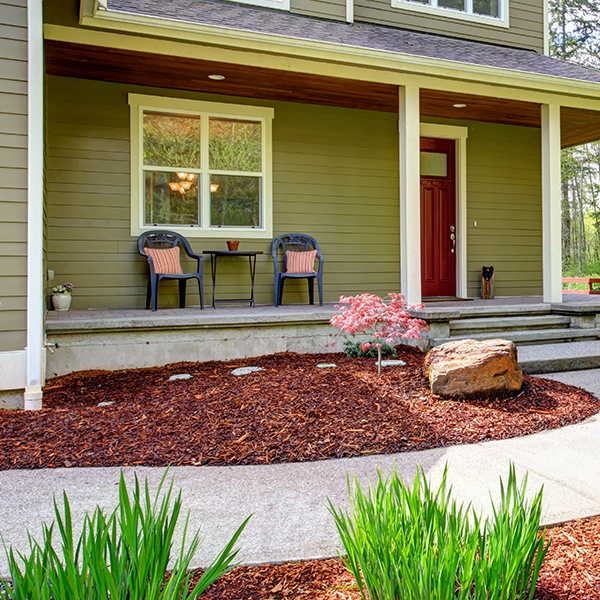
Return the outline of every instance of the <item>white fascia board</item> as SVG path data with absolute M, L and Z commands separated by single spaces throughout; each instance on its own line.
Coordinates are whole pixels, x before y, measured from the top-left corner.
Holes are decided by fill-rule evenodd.
M 539 92 L 555 93 L 596 98 L 600 97 L 600 83 L 596 83 L 466 63 L 437 58 L 432 58 L 327 42 L 294 38 L 277 34 L 266 34 L 226 27 L 214 26 L 115 11 L 98 11 L 93 17 L 83 11 L 80 21 L 82 25 L 94 28 L 149 36 L 159 36 L 167 40 L 175 40 L 190 49 L 186 42 L 202 43 L 204 49 L 211 45 L 247 51 L 254 51 L 269 54 L 290 56 L 296 59 L 306 59 L 333 62 L 374 69 L 392 69 L 400 79 L 406 73 L 476 82 L 489 85 L 507 86 Z M 88 33 L 84 30 L 52 25 L 46 25 L 46 39 L 62 40 L 59 36 L 68 30 L 66 42 L 79 37 L 78 43 L 94 45 Z M 411 85 L 411 81 L 398 83 Z M 77 36 L 77 31 L 84 35 Z

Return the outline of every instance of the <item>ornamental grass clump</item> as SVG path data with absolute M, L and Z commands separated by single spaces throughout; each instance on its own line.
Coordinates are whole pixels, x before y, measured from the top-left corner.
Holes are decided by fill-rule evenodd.
M 339 304 L 334 306 L 339 312 L 333 315 L 330 320 L 331 325 L 342 332 L 350 335 L 353 341 L 357 335 L 367 335 L 370 339 L 359 342 L 363 353 L 374 347 L 377 351 L 377 357 L 378 375 L 381 375 L 382 349 L 387 345 L 394 345 L 408 339 L 422 339 L 421 332 L 427 328 L 426 322 L 412 316 L 409 311 L 423 308 L 419 306 L 409 306 L 401 293 L 391 293 L 385 298 L 372 294 L 365 293 L 355 296 L 340 296 Z
M 518 486 L 514 468 L 511 464 L 506 488 L 501 480 L 501 498 L 498 506 L 493 505 L 493 516 L 483 522 L 471 508 L 457 505 L 446 484 L 446 470 L 437 491 L 431 488 L 422 470 L 418 470 L 411 488 L 404 484 L 395 472 L 385 481 L 379 473 L 377 484 L 365 493 L 355 478 L 353 494 L 349 487 L 351 506 L 350 511 L 336 510 L 330 502 L 329 506 L 346 552 L 342 559 L 355 578 L 362 598 L 372 600 L 514 600 L 533 599 L 540 568 L 549 546 L 540 530 L 542 490 L 529 503 L 525 498 L 527 476 Z
M 119 502 L 117 508 L 108 516 L 98 507 L 92 515 L 86 515 L 80 536 L 74 536 L 72 515 L 67 495 L 63 494 L 63 512 L 54 501 L 55 521 L 51 526 L 43 524 L 42 541 L 38 542 L 29 536 L 30 551 L 27 555 L 7 548 L 9 576 L 6 580 L 0 579 L 0 598 L 4 600 L 166 600 L 194 600 L 216 579 L 236 566 L 233 562 L 238 552 L 234 547 L 249 518 L 245 520 L 219 555 L 204 572 L 195 586 L 191 585 L 190 563 L 199 545 L 199 536 L 197 532 L 186 547 L 189 513 L 185 522 L 180 551 L 172 562 L 175 529 L 181 512 L 181 492 L 173 498 L 173 483 L 165 488 L 165 476 L 161 481 L 155 496 L 151 498 L 147 480 L 142 490 L 136 476 L 131 496 L 121 474 L 119 486 Z M 58 532 L 58 544 L 53 540 L 56 528 Z

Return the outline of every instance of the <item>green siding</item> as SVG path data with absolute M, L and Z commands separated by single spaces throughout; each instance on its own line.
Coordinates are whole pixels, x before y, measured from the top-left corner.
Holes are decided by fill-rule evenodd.
M 274 236 L 291 230 L 313 234 L 320 242 L 325 259 L 325 301 L 336 301 L 341 294 L 353 294 L 367 291 L 384 295 L 399 288 L 399 228 L 397 115 L 281 102 L 255 102 L 275 109 L 273 142 Z M 140 307 L 145 303 L 145 262 L 137 254 L 129 223 L 129 110 L 126 92 L 168 95 L 168 91 L 51 77 L 47 81 L 47 266 L 55 270 L 57 282 L 70 281 L 76 286 L 73 308 Z M 479 296 L 481 265 L 495 265 L 497 296 L 541 294 L 541 208 L 539 131 L 535 129 L 478 123 L 453 122 L 468 127 L 468 295 Z M 240 236 L 242 248 L 260 250 L 256 283 L 257 302 L 269 304 L 273 301 L 272 265 L 269 240 L 248 240 Z M 219 263 L 219 296 L 247 296 L 248 273 L 246 260 L 226 260 Z M 286 282 L 285 302 L 306 302 L 306 281 Z M 225 238 L 190 240 L 195 251 L 225 247 Z M 165 282 L 161 305 L 176 306 L 175 286 Z M 205 299 L 210 302 L 210 269 L 206 264 Z M 220 98 L 174 92 L 174 96 L 216 100 Z M 250 100 L 223 96 L 222 101 L 251 104 Z M 190 286 L 189 304 L 197 304 L 197 295 Z
M 22 350 L 26 344 L 26 283 L 27 261 L 27 11 L 25 0 L 0 0 L 0 110 L 0 241 L 0 303 L 0 351 Z
M 481 287 L 481 266 L 495 266 L 495 292 L 496 296 L 537 295 L 542 294 L 542 260 L 541 145 L 539 129 L 478 123 L 469 126 L 468 153 L 468 192 L 467 217 L 468 241 L 468 296 L 479 296 Z
M 346 17 L 346 0 L 291 0 L 290 7 L 290 12 L 323 18 L 345 21 Z

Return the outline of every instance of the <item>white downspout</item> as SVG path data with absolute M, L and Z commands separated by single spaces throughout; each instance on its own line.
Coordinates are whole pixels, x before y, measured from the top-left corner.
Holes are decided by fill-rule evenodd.
M 352 24 L 354 21 L 354 0 L 346 0 L 346 22 Z
M 28 20 L 28 191 L 27 290 L 27 336 L 26 359 L 26 387 L 24 395 L 24 410 L 39 410 L 42 406 L 42 386 L 44 382 L 43 364 L 44 340 L 43 238 L 43 174 L 44 138 L 43 134 L 44 82 L 43 59 L 43 17 L 42 0 L 27 0 Z

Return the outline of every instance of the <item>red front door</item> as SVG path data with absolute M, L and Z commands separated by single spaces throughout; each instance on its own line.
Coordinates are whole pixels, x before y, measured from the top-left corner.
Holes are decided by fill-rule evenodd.
M 451 140 L 421 138 L 421 257 L 422 293 L 423 297 L 456 296 L 456 260 L 455 177 L 455 142 Z

